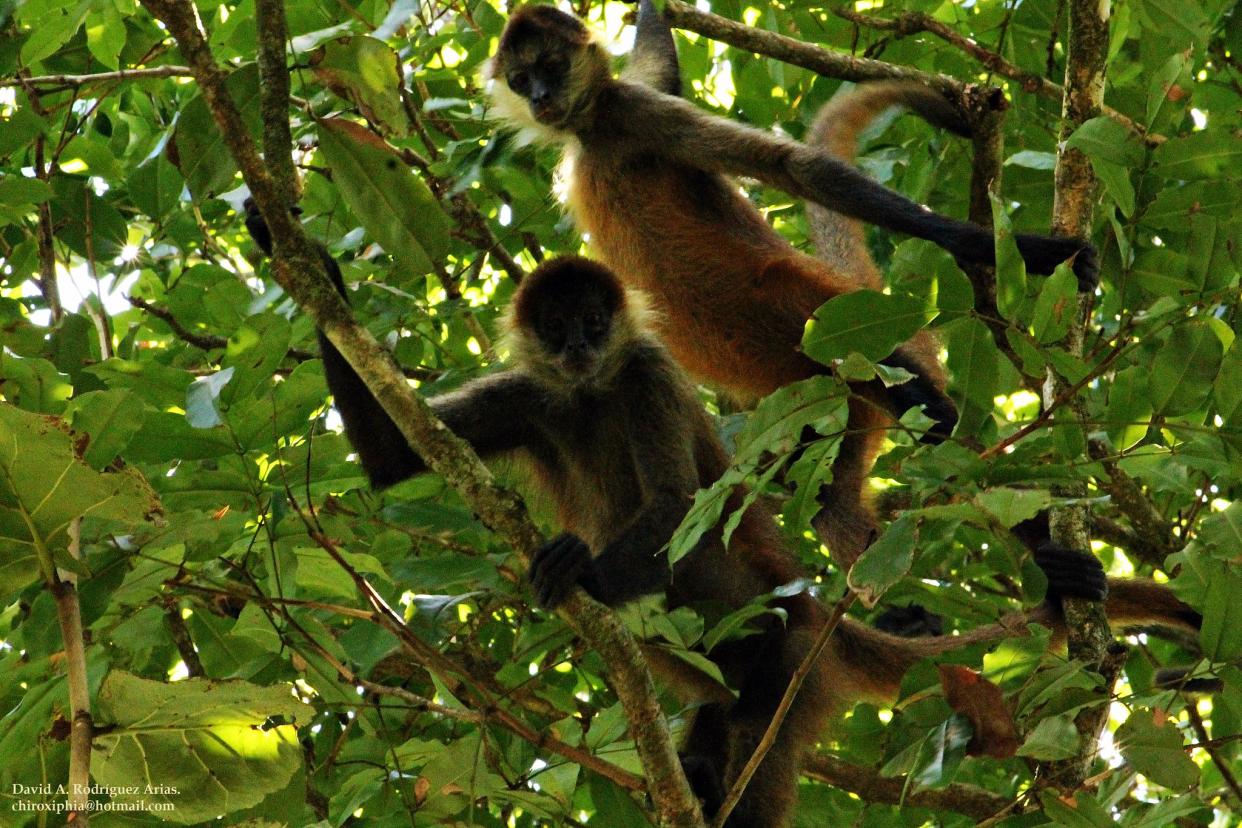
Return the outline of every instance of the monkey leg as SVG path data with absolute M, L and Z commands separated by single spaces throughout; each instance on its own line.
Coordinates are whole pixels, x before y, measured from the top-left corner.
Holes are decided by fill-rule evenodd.
M 728 704 L 710 703 L 702 706 L 695 713 L 694 720 L 680 755 L 682 767 L 693 792 L 701 801 L 704 814 L 710 818 L 716 814 L 723 803 L 726 793 L 723 780 L 728 758 L 729 735 L 728 720 Z
M 726 828 L 777 828 L 787 825 L 797 802 L 797 781 L 804 754 L 824 729 L 830 710 L 830 696 L 822 671 L 817 668 L 809 674 L 780 726 L 772 743 L 726 822 Z M 725 773 L 726 789 L 734 784 L 760 744 L 795 673 L 809 649 L 815 634 L 811 627 L 769 631 L 763 644 L 755 650 L 754 665 L 728 718 L 729 735 L 728 766 Z
M 877 450 L 883 439 L 883 429 L 888 419 L 872 400 L 852 398 L 850 402 L 847 430 L 832 466 L 833 480 L 816 495 L 821 508 L 810 521 L 818 538 L 829 550 L 833 560 L 843 571 L 847 570 L 878 535 L 878 525 L 863 491 Z

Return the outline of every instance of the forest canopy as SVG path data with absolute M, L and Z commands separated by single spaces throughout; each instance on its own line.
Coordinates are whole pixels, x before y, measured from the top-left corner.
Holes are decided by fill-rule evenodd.
M 259 156 L 238 157 L 245 142 L 266 155 L 267 191 L 298 205 L 297 224 L 340 263 L 354 317 L 391 352 L 419 398 L 445 392 L 506 363 L 497 323 L 515 287 L 541 260 L 592 249 L 565 214 L 556 148 L 518 141 L 494 120 L 483 70 L 512 8 L 492 1 L 11 0 L 0 4 L 0 825 L 44 825 L 75 809 L 102 824 L 616 826 L 702 823 L 678 810 L 677 762 L 649 759 L 685 729 L 690 712 L 662 687 L 653 698 L 635 640 L 713 673 L 705 650 L 747 635 L 764 602 L 719 620 L 645 599 L 614 614 L 579 601 L 559 615 L 537 609 L 523 574 L 531 550 L 558 530 L 552 510 L 507 463 L 487 474 L 461 446 L 437 442 L 438 470 L 380 492 L 369 487 L 332 408 L 315 337 L 316 321 L 363 347 L 305 242 L 279 232 L 275 264 L 262 254 L 242 223 Z M 936 245 L 872 229 L 867 239 L 887 292 L 831 300 L 808 326 L 804 350 L 837 370 L 744 407 L 704 386 L 700 394 L 734 459 L 725 483 L 703 491 L 669 548 L 675 558 L 722 515 L 730 485 L 743 481 L 773 508 L 817 598 L 866 622 L 917 605 L 951 635 L 1041 603 L 1046 580 L 1009 529 L 1049 508 L 1055 533 L 1091 548 L 1110 574 L 1165 582 L 1203 618 L 1198 637 L 1132 630 L 1112 648 L 1098 606 L 1070 606 L 1071 649 L 1046 652 L 1047 630 L 917 664 L 892 709 L 860 703 L 827 732 L 803 769 L 796 825 L 1228 826 L 1242 814 L 1242 356 L 1239 275 L 1242 270 L 1242 18 L 1232 0 L 1016 0 L 752 3 L 666 0 L 688 98 L 705 111 L 802 140 L 821 105 L 860 82 L 897 77 L 930 84 L 970 116 L 970 140 L 893 112 L 864 134 L 857 165 L 870 176 L 941 213 L 997 227 L 997 268 L 963 268 Z M 841 441 L 846 380 L 889 377 L 877 362 L 911 334 L 910 320 L 939 337 L 964 439 L 920 444 L 928 419 L 914 410 L 890 433 L 870 484 L 885 527 L 848 577 L 809 530 L 812 497 Z M 1100 287 L 1082 296 L 1068 267 L 1046 277 L 1025 273 L 1011 236 L 1052 231 L 1088 237 L 1100 251 Z M 803 203 L 782 192 L 741 180 L 745 195 L 796 248 L 812 253 Z M 576 0 L 572 8 L 625 62 L 634 6 L 614 0 Z M 196 8 L 205 38 L 191 45 L 174 24 Z M 1203 693 L 1179 693 L 1156 680 L 1166 667 Z M 239 119 L 221 131 L 222 90 Z M 411 401 L 412 426 L 435 436 Z M 392 369 L 375 357 L 363 376 Z

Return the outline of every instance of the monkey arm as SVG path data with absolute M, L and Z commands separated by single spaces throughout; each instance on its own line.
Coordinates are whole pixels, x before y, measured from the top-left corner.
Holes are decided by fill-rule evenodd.
M 617 381 L 617 387 L 626 389 L 610 398 L 616 420 L 625 424 L 630 469 L 609 471 L 619 476 L 631 473 L 637 480 L 641 501 L 631 520 L 594 551 L 578 535 L 563 534 L 537 550 L 528 574 L 540 605 L 550 609 L 560 604 L 575 585 L 580 585 L 593 597 L 609 606 L 618 606 L 638 597 L 663 591 L 668 585 L 672 574 L 666 557 L 660 553 L 688 511 L 699 482 L 693 449 L 696 426 L 703 415 L 666 355 L 637 353 Z
M 608 605 L 616 605 L 666 589 L 673 575 L 666 556 L 660 553 L 689 510 L 700 482 L 694 456 L 694 430 L 702 415 L 697 409 L 697 400 L 688 400 L 686 390 L 676 377 L 676 369 L 661 360 L 639 362 L 623 380 L 629 390 L 625 415 L 631 424 L 629 449 L 644 504 L 631 523 L 597 553 L 592 566 L 592 594 Z
M 622 75 L 625 79 L 645 84 L 669 95 L 680 96 L 682 87 L 678 57 L 670 27 L 650 0 L 639 0 L 634 45 L 629 57 L 629 62 Z
M 747 176 L 865 222 L 937 243 L 963 262 L 995 264 L 993 232 L 972 223 L 956 220 L 936 213 L 887 188 L 825 150 L 704 113 L 694 105 L 640 85 L 619 81 L 609 89 L 615 99 L 601 101 L 596 129 L 602 146 L 618 145 L 635 154 L 651 153 L 691 167 L 718 173 Z M 1093 288 L 1099 279 L 1095 248 L 1081 240 L 1018 233 L 1015 240 L 1029 270 L 1036 273 L 1050 273 L 1071 256 L 1081 288 Z
M 428 401 L 434 413 L 454 433 L 465 440 L 484 458 L 528 446 L 537 440 L 535 409 L 542 405 L 544 395 L 538 386 L 526 375 L 516 371 L 503 371 L 470 382 L 461 388 Z M 427 470 L 426 462 L 413 451 L 403 435 L 352 368 L 326 339 L 322 339 L 325 372 L 347 435 L 372 485 L 376 488 L 385 488 Z

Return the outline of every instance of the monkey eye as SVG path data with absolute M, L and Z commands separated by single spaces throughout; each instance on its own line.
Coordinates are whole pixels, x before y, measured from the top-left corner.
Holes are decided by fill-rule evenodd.
M 544 338 L 548 341 L 558 343 L 564 339 L 566 328 L 564 321 L 559 318 L 550 318 L 544 320 L 542 326 Z
M 531 87 L 530 76 L 526 71 L 518 71 L 510 72 L 507 77 L 507 84 L 511 90 L 520 95 L 526 96 L 529 92 Z

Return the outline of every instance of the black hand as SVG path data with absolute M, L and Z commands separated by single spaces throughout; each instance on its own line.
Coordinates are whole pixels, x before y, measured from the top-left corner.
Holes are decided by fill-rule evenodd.
M 1051 274 L 1059 264 L 1074 256 L 1072 267 L 1078 279 L 1079 292 L 1089 292 L 1098 285 L 1099 277 L 1097 251 L 1091 244 L 1079 239 L 1064 237 L 1052 237 L 1029 234 L 1018 234 L 1014 239 L 1030 273 Z
M 1106 597 L 1108 588 L 1106 575 L 1100 562 L 1090 553 L 1058 546 L 1049 541 L 1040 544 L 1034 555 L 1034 560 L 1048 578 L 1047 600 L 1059 607 L 1061 599 L 1068 597 L 1101 602 Z
M 546 609 L 552 609 L 561 604 L 575 586 L 582 585 L 590 594 L 595 584 L 593 561 L 589 548 L 583 540 L 572 534 L 564 533 L 545 544 L 534 554 L 528 574 L 539 605 Z
M 701 802 L 704 816 L 710 819 L 718 812 L 725 799 L 726 793 L 721 775 L 714 762 L 707 756 L 683 754 L 679 758 L 685 775 L 693 793 Z

